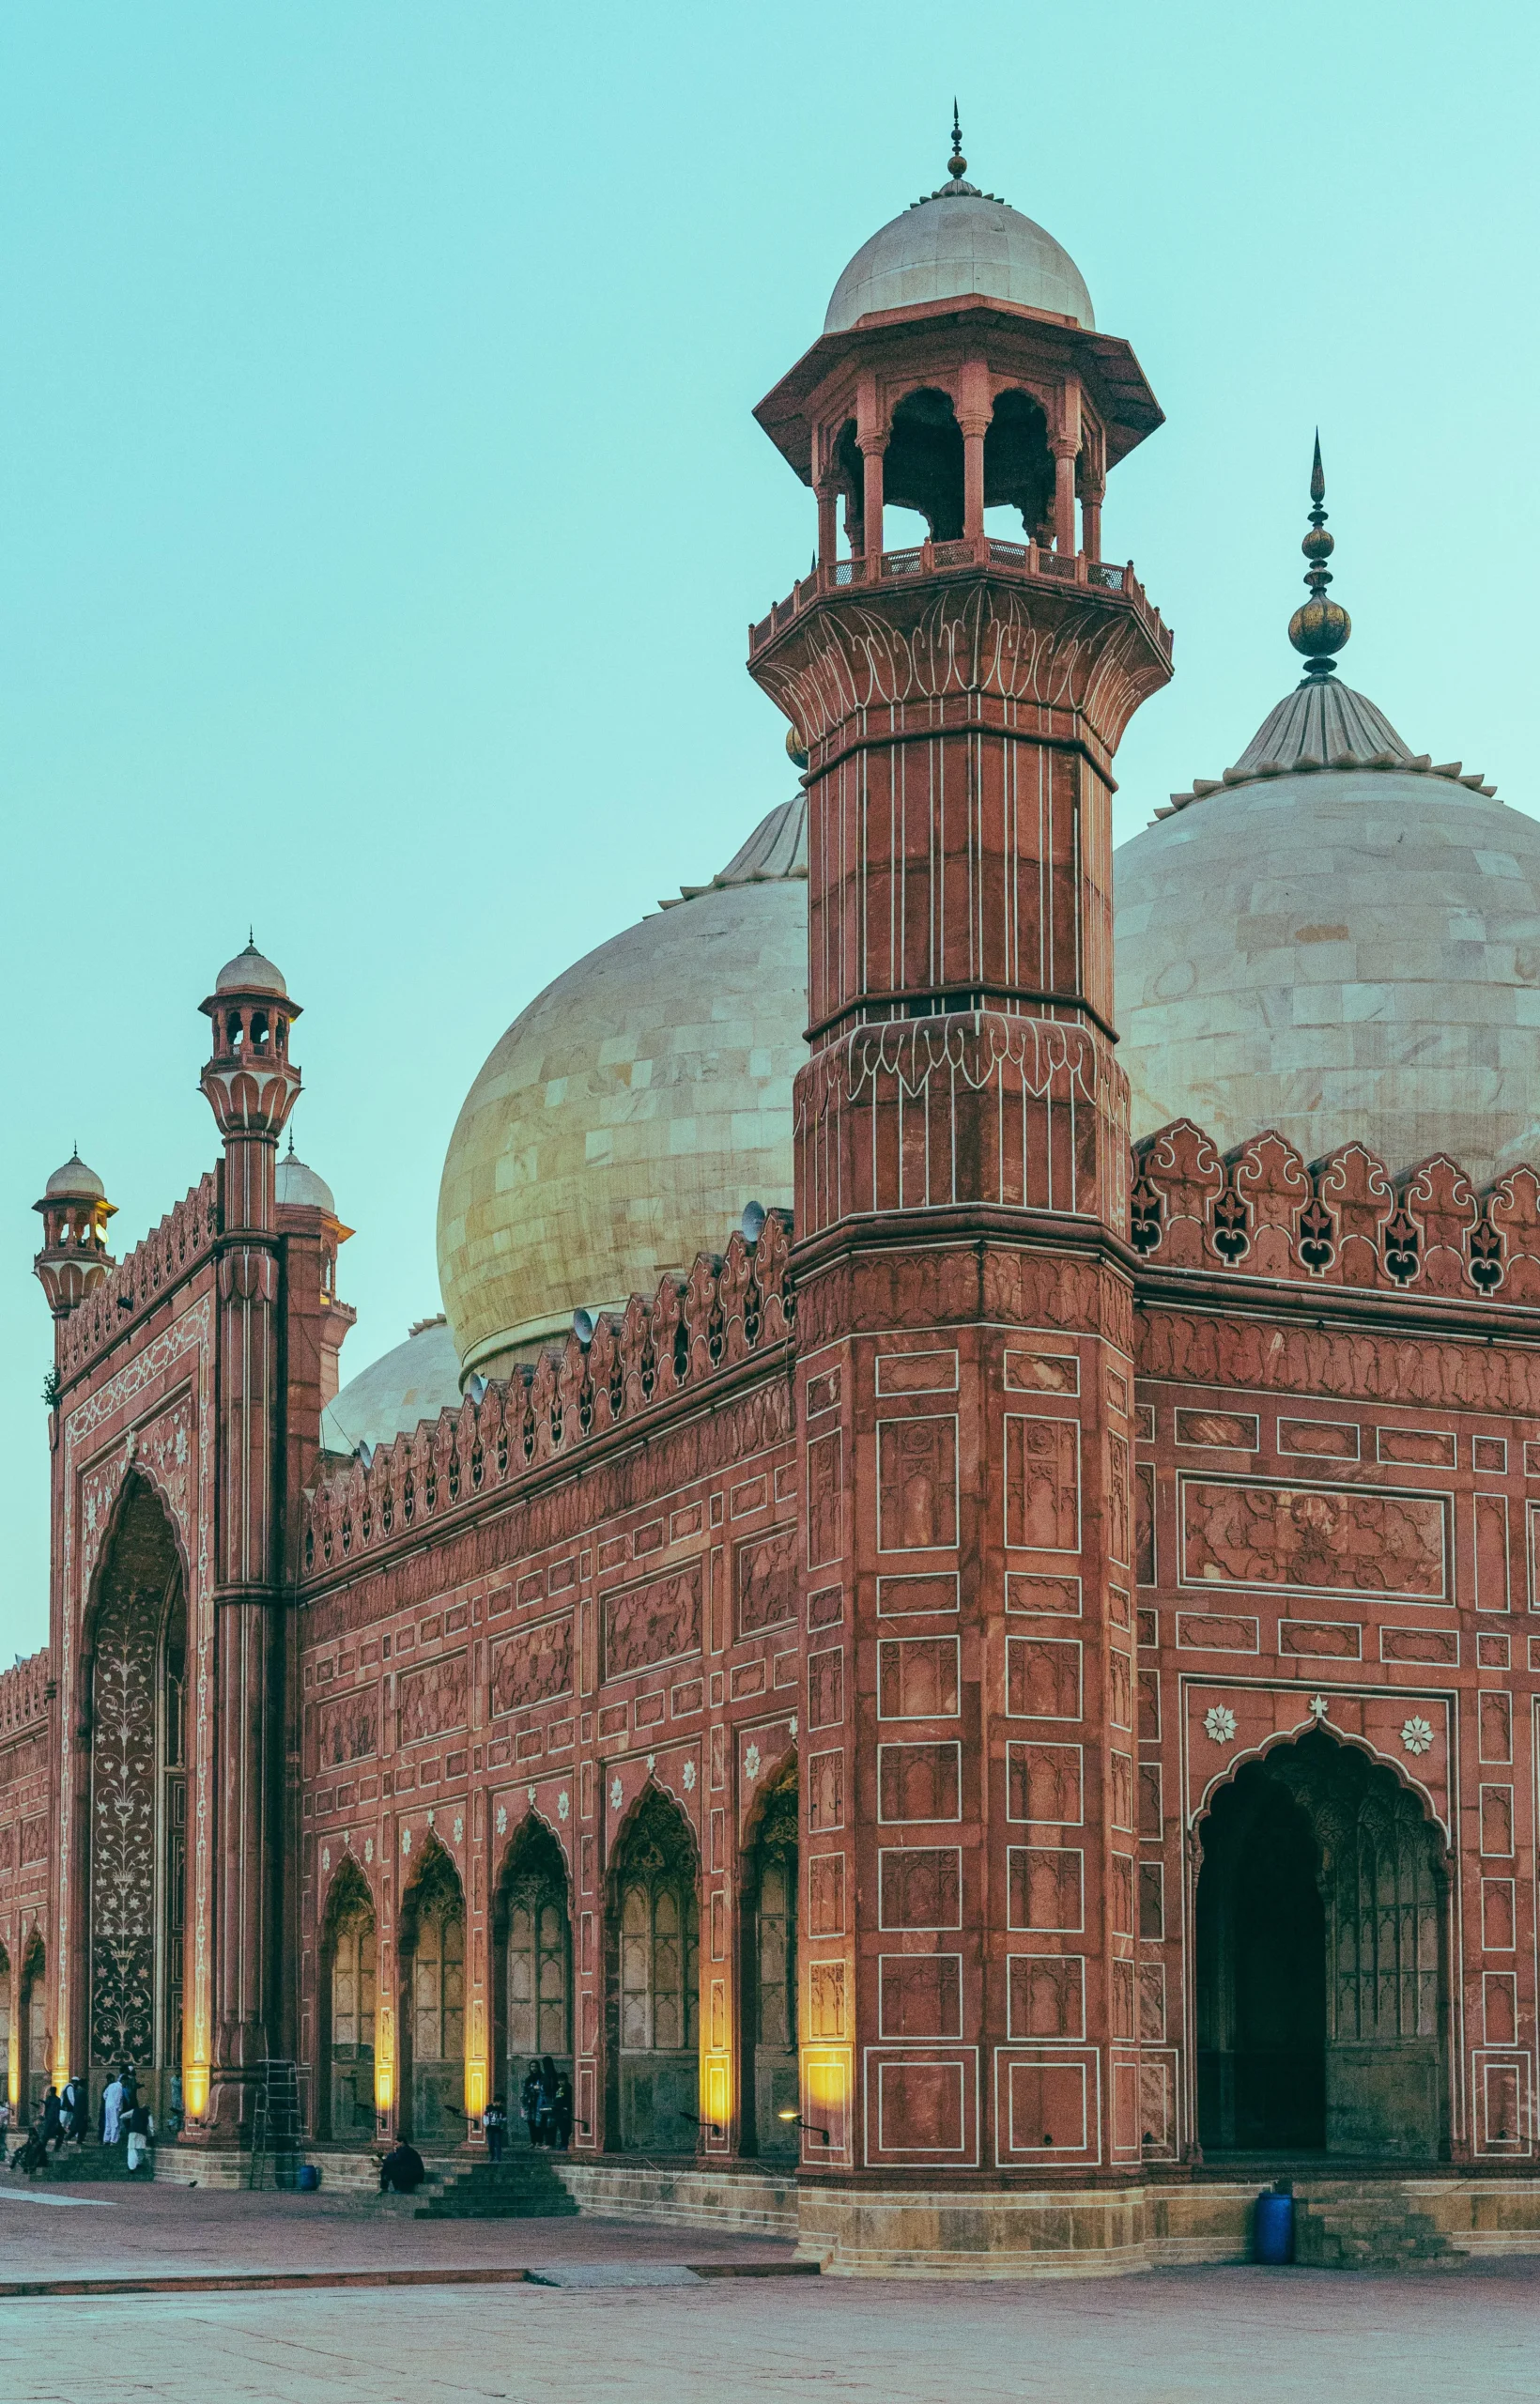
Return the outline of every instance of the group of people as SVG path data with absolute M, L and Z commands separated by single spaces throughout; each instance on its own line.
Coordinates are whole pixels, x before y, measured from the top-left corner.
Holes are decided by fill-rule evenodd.
M 84 2147 L 90 2128 L 89 2088 L 85 2079 L 71 2076 L 62 2090 L 51 2083 L 32 2120 L 19 2130 L 16 2150 L 9 2157 L 8 2166 L 34 2177 L 52 2153 L 59 2154 L 69 2141 Z M 131 2065 L 116 2071 L 103 2092 L 97 2119 L 97 2142 L 112 2147 L 124 2143 L 129 2172 L 149 2171 L 149 2152 L 156 2134 L 156 2122 Z M 8 2102 L 0 2101 L 0 2166 L 6 2166 L 12 2115 Z M 173 2080 L 173 2105 L 178 2103 L 179 2080 Z
M 548 2054 L 538 2061 L 531 2059 L 520 2093 L 520 2107 L 531 2145 L 564 2150 L 570 2147 L 574 2122 L 573 2083 L 565 2071 L 559 2071 Z M 500 2146 L 492 2158 L 500 2158 Z

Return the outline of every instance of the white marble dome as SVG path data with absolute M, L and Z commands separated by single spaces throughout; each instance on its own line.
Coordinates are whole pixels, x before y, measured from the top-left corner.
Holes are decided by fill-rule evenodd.
M 886 224 L 857 251 L 838 280 L 825 316 L 824 334 L 846 331 L 867 315 L 976 294 L 1069 319 L 1092 331 L 1096 321 L 1088 290 L 1071 257 L 1043 227 L 1005 203 L 956 178 Z
M 458 1407 L 460 1393 L 458 1354 L 442 1314 L 414 1324 L 407 1339 L 349 1379 L 321 1413 L 321 1441 L 324 1452 L 345 1456 L 391 1442 L 398 1433 L 412 1433 L 422 1420 L 436 1418 L 444 1407 Z
M 460 1113 L 445 1161 L 438 1211 L 440 1290 L 463 1371 L 495 1374 L 570 1327 L 574 1309 L 621 1308 L 634 1290 L 650 1297 L 665 1271 L 686 1272 L 699 1251 L 719 1251 L 749 1201 L 789 1208 L 792 1196 L 792 1081 L 805 1053 L 807 964 L 806 804 L 802 794 L 769 814 L 720 875 L 607 942 L 562 974 L 516 1019 L 483 1067 Z
M 1312 1160 L 1356 1137 L 1396 1172 L 1442 1150 L 1481 1183 L 1540 1148 L 1540 822 L 1503 805 L 1481 779 L 1414 756 L 1375 707 L 1333 680 L 1303 686 L 1275 710 L 1225 779 L 1197 787 L 1115 854 L 1116 1012 L 1136 1138 L 1180 1116 L 1194 1119 L 1225 1149 L 1271 1126 Z

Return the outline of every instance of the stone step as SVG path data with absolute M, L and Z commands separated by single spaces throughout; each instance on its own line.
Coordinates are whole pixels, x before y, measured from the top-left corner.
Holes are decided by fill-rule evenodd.
M 1295 2258 L 1298 2263 L 1325 2267 L 1402 2267 L 1456 2260 L 1454 2249 L 1428 2215 L 1409 2206 L 1404 2196 L 1392 2188 L 1311 2198 L 1297 2196 Z
M 546 2155 L 526 2155 L 498 2164 L 479 2163 L 446 2182 L 429 2200 L 416 2207 L 417 2218 L 520 2217 L 575 2216 L 579 2208 Z

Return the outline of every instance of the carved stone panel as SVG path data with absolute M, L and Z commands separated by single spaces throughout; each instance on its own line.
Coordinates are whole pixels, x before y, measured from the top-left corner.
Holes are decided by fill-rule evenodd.
M 740 1637 L 748 1637 L 794 1616 L 796 1606 L 796 1530 L 789 1523 L 737 1547 L 736 1576 L 738 1631 Z
M 1009 1546 L 1049 1551 L 1073 1551 L 1079 1548 L 1079 1426 L 1074 1421 L 1009 1413 L 1005 1422 L 1006 1480 L 1006 1541 Z
M 604 1675 L 608 1680 L 700 1649 L 701 1638 L 701 1570 L 700 1561 L 606 1598 L 605 1606 Z
M 521 1629 L 500 1643 L 492 1653 L 490 1706 L 494 1715 L 511 1713 L 570 1692 L 573 1685 L 573 1620 L 571 1612 Z
M 398 1742 L 405 1746 L 466 1725 L 468 1692 L 467 1656 L 463 1652 L 402 1673 L 397 1686 L 398 1719 Z
M 1182 1582 L 1295 1587 L 1352 1595 L 1373 1594 L 1404 1599 L 1442 1601 L 1450 1598 L 1449 1500 L 1440 1495 L 1394 1493 L 1366 1487 L 1293 1487 L 1184 1480 L 1181 1488 Z
M 373 1683 L 355 1691 L 333 1696 L 314 1706 L 314 1757 L 316 1768 L 322 1771 L 375 1756 L 378 1748 L 378 1689 Z

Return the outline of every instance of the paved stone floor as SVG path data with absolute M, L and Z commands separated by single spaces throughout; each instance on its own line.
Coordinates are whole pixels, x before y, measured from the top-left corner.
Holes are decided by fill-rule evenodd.
M 776 2278 L 689 2280 L 685 2263 L 785 2258 L 785 2247 L 593 2221 L 424 2224 L 334 2199 L 98 2191 L 64 2206 L 14 2200 L 0 2189 L 0 2277 L 116 2271 L 522 2263 L 562 2284 L 0 2301 L 0 2392 L 10 2404 L 94 2404 L 144 2396 L 179 2404 L 231 2398 L 286 2404 L 437 2404 L 437 2399 L 505 2399 L 510 2404 L 728 2404 L 759 2397 L 853 2399 L 853 2404 L 1199 2404 L 1348 2397 L 1349 2404 L 1480 2404 L 1540 2395 L 1540 2260 L 1511 2260 L 1401 2276 L 1241 2269 L 1171 2272 L 1120 2279 L 988 2286 Z

